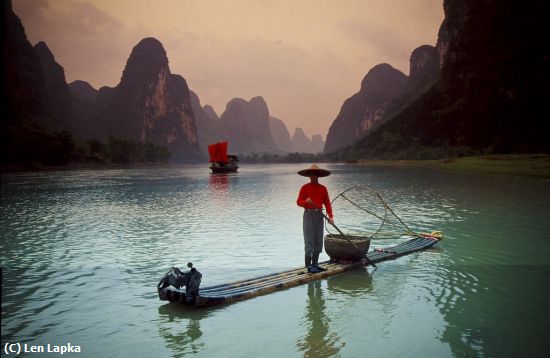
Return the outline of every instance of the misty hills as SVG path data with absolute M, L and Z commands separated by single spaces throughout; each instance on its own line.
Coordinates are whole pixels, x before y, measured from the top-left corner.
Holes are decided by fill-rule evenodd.
M 316 134 L 312 135 L 311 139 L 307 136 L 302 128 L 296 128 L 291 137 L 287 127 L 283 121 L 274 117 L 270 117 L 269 124 L 274 141 L 276 145 L 281 151 L 289 153 L 293 152 L 317 154 L 322 152 L 325 144 L 320 134 Z
M 388 64 L 379 64 L 370 70 L 362 81 L 360 91 L 345 101 L 338 115 L 329 129 L 324 151 L 329 152 L 350 145 L 359 138 L 374 125 L 377 121 L 381 120 L 384 111 L 389 102 L 403 91 L 407 82 L 408 77 Z
M 3 30 L 3 74 L 2 92 L 4 100 L 0 122 L 0 145 L 1 161 L 3 165 L 8 164 L 29 163 L 33 161 L 42 161 L 52 163 L 65 162 L 70 155 L 65 149 L 71 145 L 72 138 L 66 133 L 60 132 L 63 122 L 59 115 L 62 111 L 55 110 L 51 104 L 58 100 L 64 102 L 63 95 L 58 97 L 53 93 L 49 93 L 48 89 L 55 89 L 56 76 L 64 76 L 63 73 L 54 73 L 49 76 L 44 75 L 43 65 L 47 63 L 49 54 L 39 44 L 37 52 L 27 40 L 24 29 L 19 19 L 13 12 L 11 1 L 3 1 L 1 6 L 4 17 L 2 24 Z
M 2 126 L 3 139 L 9 139 L 4 137 L 6 128 L 21 124 L 38 123 L 42 125 L 54 125 L 53 115 L 49 106 L 42 71 L 38 57 L 32 45 L 27 41 L 24 29 L 19 19 L 13 12 L 11 2 L 3 0 L 2 4 L 4 17 L 3 26 L 3 82 L 2 87 L 5 103 L 3 110 L 2 123 L 9 123 Z
M 292 147 L 294 150 L 294 152 L 305 153 L 310 153 L 314 154 L 317 153 L 321 153 L 325 145 L 325 143 L 322 139 L 321 135 L 313 135 L 311 140 L 308 138 L 303 129 L 298 127 L 294 132 L 291 139 L 292 141 Z
M 440 28 L 436 47 L 422 46 L 411 53 L 411 75 L 403 92 L 388 103 L 380 121 L 346 149 L 332 154 L 335 158 L 406 158 L 421 159 L 491 153 L 513 153 L 546 152 L 550 151 L 550 142 L 544 136 L 545 121 L 549 116 L 547 104 L 550 98 L 548 85 L 549 47 L 545 34 L 544 4 L 541 0 L 529 3 L 466 0 L 444 0 L 445 19 Z M 333 151 L 333 146 L 325 147 L 325 152 Z
M 133 145 L 131 141 L 162 146 L 171 150 L 173 161 L 186 161 L 204 158 L 198 147 L 193 114 L 186 82 L 182 77 L 170 74 L 167 57 L 159 41 L 152 39 L 144 39 L 135 47 L 130 55 L 120 83 L 114 88 L 103 87 L 97 92 L 90 86 L 82 82 L 73 83 L 70 89 L 66 82 L 63 68 L 55 60 L 54 56 L 44 42 L 40 42 L 33 48 L 27 40 L 23 26 L 13 11 L 11 1 L 4 1 L 2 5 L 4 18 L 4 42 L 3 46 L 4 74 L 3 91 L 7 102 L 1 121 L 2 147 L 2 164 L 12 164 L 38 162 L 51 163 L 50 157 L 62 164 L 78 153 L 67 153 L 76 150 L 74 139 L 89 140 L 114 136 L 131 142 L 116 142 L 122 145 L 132 145 L 140 151 L 142 147 Z M 153 146 L 148 149 L 158 150 Z
M 537 1 L 526 4 L 511 2 L 444 0 L 445 17 L 435 46 L 423 45 L 412 51 L 408 77 L 387 64 L 377 65 L 367 73 L 358 92 L 345 101 L 329 132 L 324 152 L 337 159 L 366 158 L 425 158 L 486 153 L 547 152 L 550 146 L 544 135 L 550 95 L 547 83 L 550 48 L 546 37 L 543 2 Z M 209 105 L 201 106 L 198 96 L 194 98 L 184 77 L 170 73 L 166 52 L 158 40 L 150 38 L 143 40 L 132 49 L 120 83 L 113 87 L 101 87 L 98 91 L 82 82 L 66 83 L 63 70 L 45 43 L 41 42 L 34 47 L 28 42 L 22 24 L 13 12 L 9 0 L 4 5 L 3 88 L 6 105 L 2 108 L 1 141 L 3 157 L 9 152 L 12 161 L 41 159 L 52 153 L 63 155 L 74 140 L 105 139 L 110 135 L 142 143 L 150 143 L 171 149 L 173 161 L 205 160 L 205 144 L 211 141 L 228 140 L 233 153 L 314 151 L 313 147 L 323 142 L 316 135 L 310 139 L 298 127 L 291 136 L 285 124 L 271 119 L 266 101 L 260 96 L 249 100 L 233 98 L 219 117 Z
M 86 102 L 93 103 L 96 99 L 98 95 L 98 91 L 94 88 L 87 82 L 81 80 L 77 80 L 68 84 L 69 90 L 75 99 Z
M 292 140 L 286 124 L 280 119 L 270 116 L 267 102 L 260 96 L 254 97 L 247 101 L 241 98 L 233 98 L 227 103 L 225 111 L 219 117 L 212 107 L 208 105 L 202 106 L 198 96 L 192 91 L 192 107 L 195 114 L 201 150 L 206 154 L 208 144 L 226 140 L 230 143 L 229 148 L 232 153 L 243 154 L 280 154 L 293 152 L 314 153 L 321 152 L 324 144 L 320 135 L 316 135 L 317 142 L 312 142 L 305 134 L 299 138 Z M 303 131 L 299 127 L 297 131 Z
M 363 79 L 360 91 L 345 101 L 340 112 L 330 128 L 324 149 L 325 153 L 333 152 L 351 145 L 398 113 L 432 86 L 439 77 L 439 58 L 437 48 L 426 44 L 415 49 L 410 56 L 410 76 L 406 76 L 400 71 L 387 64 L 380 64 L 372 68 Z
M 195 116 L 198 140 L 200 149 L 203 153 L 208 153 L 208 145 L 223 140 L 220 119 L 212 107 L 208 105 L 202 106 L 199 97 L 195 92 L 190 91 L 192 109 Z
M 3 3 L 4 10 L 4 78 L 3 89 L 8 105 L 3 109 L 2 132 L 2 153 L 9 163 L 40 161 L 49 155 L 47 150 L 39 149 L 38 143 L 43 142 L 50 146 L 62 131 L 63 148 L 75 151 L 74 140 L 82 142 L 117 138 L 128 141 L 120 143 L 148 143 L 169 149 L 174 162 L 186 162 L 206 159 L 207 145 L 222 140 L 230 140 L 230 151 L 241 154 L 260 153 L 282 153 L 294 151 L 286 125 L 282 121 L 271 118 L 267 104 L 262 97 L 255 97 L 248 101 L 238 98 L 231 99 L 220 118 L 210 105 L 201 106 L 199 97 L 190 90 L 184 77 L 170 73 L 167 54 L 159 40 L 152 38 L 144 38 L 134 47 L 129 56 L 119 84 L 114 87 L 103 86 L 98 91 L 87 82 L 78 80 L 67 85 L 62 65 L 56 62 L 54 55 L 43 41 L 31 46 L 27 39 L 21 22 L 13 12 L 11 2 L 7 1 Z M 272 121 L 279 121 L 277 129 L 272 129 Z M 304 151 L 311 151 L 310 146 L 303 146 Z M 33 153 L 26 153 L 31 146 Z M 287 140 L 279 140 L 283 135 Z
M 61 128 L 65 128 L 72 125 L 72 121 L 73 99 L 65 80 L 64 70 L 55 60 L 54 56 L 44 42 L 39 42 L 33 47 L 38 58 L 42 72 L 44 85 L 46 90 L 46 97 L 53 114 L 56 118 L 56 125 Z
M 133 48 L 125 66 L 120 83 L 112 90 L 108 90 L 110 99 L 106 105 L 102 106 L 93 116 L 93 120 L 98 126 L 103 135 L 113 135 L 120 138 L 129 138 L 136 139 L 141 142 L 149 142 L 167 147 L 172 154 L 175 161 L 189 161 L 201 158 L 198 141 L 194 115 L 191 106 L 190 92 L 185 79 L 181 75 L 171 74 L 166 53 L 161 43 L 153 38 L 144 38 Z
M 286 125 L 283 121 L 275 117 L 269 116 L 269 125 L 273 140 L 275 144 L 280 150 L 288 152 L 294 152 L 294 147 L 291 139 L 290 134 Z
M 222 126 L 222 136 L 229 141 L 232 152 L 237 153 L 271 153 L 278 150 L 273 140 L 269 124 L 269 112 L 266 101 L 261 97 L 253 97 L 249 101 L 239 98 L 234 98 L 227 103 L 226 108 L 219 119 Z

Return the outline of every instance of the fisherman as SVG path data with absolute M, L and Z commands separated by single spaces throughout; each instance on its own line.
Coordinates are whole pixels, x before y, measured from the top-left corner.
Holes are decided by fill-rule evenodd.
M 297 201 L 297 205 L 304 208 L 303 221 L 303 228 L 305 255 L 305 266 L 309 273 L 316 273 L 327 270 L 318 265 L 319 256 L 323 248 L 323 244 L 324 226 L 322 209 L 324 204 L 330 223 L 334 224 L 331 204 L 327 189 L 324 185 L 319 184 L 318 178 L 330 175 L 330 171 L 320 168 L 314 163 L 310 168 L 299 171 L 298 174 L 310 178 L 310 182 L 302 186 L 299 193 Z

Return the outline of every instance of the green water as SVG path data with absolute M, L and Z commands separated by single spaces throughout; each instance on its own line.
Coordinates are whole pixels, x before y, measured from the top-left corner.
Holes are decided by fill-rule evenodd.
M 6 343 L 24 343 L 38 345 L 70 343 L 81 347 L 83 357 L 176 357 L 193 356 L 216 357 L 368 357 L 481 357 L 544 356 L 550 347 L 548 329 L 550 289 L 549 281 L 550 181 L 508 176 L 450 173 L 414 168 L 327 165 L 334 175 L 321 179 L 332 195 L 360 183 L 377 189 L 401 218 L 416 231 L 442 230 L 445 239 L 433 249 L 379 264 L 376 270 L 369 268 L 214 309 L 192 310 L 158 301 L 155 285 L 170 266 L 183 266 L 191 260 L 203 275 L 203 286 L 260 275 L 299 266 L 303 260 L 300 208 L 294 202 L 304 179 L 295 173 L 305 165 L 244 165 L 237 175 L 211 176 L 205 166 L 192 166 L 105 170 L 84 170 L 2 174 L 0 211 L 2 284 L 2 355 Z M 335 221 L 349 230 L 368 230 L 371 223 L 345 205 L 335 205 Z M 392 244 L 393 240 L 374 240 L 374 248 Z

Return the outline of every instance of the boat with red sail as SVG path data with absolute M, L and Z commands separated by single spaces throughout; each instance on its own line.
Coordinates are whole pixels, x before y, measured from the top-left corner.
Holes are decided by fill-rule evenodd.
M 237 155 L 228 155 L 228 142 L 226 141 L 224 142 L 219 142 L 208 146 L 208 150 L 210 158 L 210 169 L 215 173 L 221 173 L 236 172 L 239 168 L 237 164 L 239 160 Z

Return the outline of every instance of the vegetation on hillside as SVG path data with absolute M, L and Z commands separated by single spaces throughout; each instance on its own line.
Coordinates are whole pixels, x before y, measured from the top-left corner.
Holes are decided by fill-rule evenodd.
M 271 154 L 267 153 L 261 154 L 254 153 L 250 154 L 239 154 L 239 161 L 247 163 L 293 163 L 316 162 L 321 162 L 326 160 L 325 155 L 321 153 L 319 154 L 303 153 L 293 152 L 295 153 L 279 154 Z
M 447 24 L 451 36 L 440 79 L 430 90 L 382 125 L 370 132 L 340 155 L 349 159 L 379 158 L 386 159 L 422 159 L 491 154 L 550 152 L 550 143 L 546 138 L 545 123 L 549 115 L 548 101 L 550 94 L 547 84 L 548 62 L 548 43 L 545 39 L 544 27 L 547 22 L 541 1 L 531 3 L 466 0 L 446 0 L 444 4 Z
M 377 166 L 417 166 L 428 167 L 450 171 L 502 174 L 528 176 L 546 178 L 550 178 L 550 155 L 544 154 L 510 154 L 506 155 L 491 155 L 468 157 L 440 159 L 436 160 L 359 160 L 358 163 L 366 165 Z
M 1 151 L 3 154 L 1 162 L 3 167 L 36 167 L 59 166 L 74 164 L 138 164 L 149 163 L 154 164 L 169 162 L 171 154 L 167 148 L 150 143 L 140 143 L 133 139 L 122 139 L 110 136 L 104 141 L 96 139 L 83 143 L 75 141 L 71 134 L 66 131 L 48 132 L 35 125 L 25 125 L 18 127 L 9 127 L 2 135 Z

